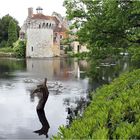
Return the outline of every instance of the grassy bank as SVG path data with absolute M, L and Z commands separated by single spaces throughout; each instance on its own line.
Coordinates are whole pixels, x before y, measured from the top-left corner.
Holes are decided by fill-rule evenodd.
M 113 81 L 110 85 L 106 85 L 99 89 L 94 93 L 92 95 L 92 100 L 91 104 L 87 107 L 83 115 L 83 117 L 79 117 L 78 119 L 73 121 L 72 125 L 69 128 L 61 127 L 58 134 L 52 138 L 57 139 L 140 139 L 140 77 L 140 70 L 136 70 L 132 72 L 124 74 L 117 79 Z
M 15 55 L 13 49 L 10 47 L 6 47 L 4 48 L 0 48 L 0 57 L 14 57 Z

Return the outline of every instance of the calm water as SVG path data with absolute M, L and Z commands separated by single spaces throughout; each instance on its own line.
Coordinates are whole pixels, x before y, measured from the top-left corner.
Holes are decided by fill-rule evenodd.
M 32 132 L 41 128 L 41 124 L 38 118 L 36 111 L 36 106 L 38 102 L 37 96 L 33 101 L 30 97 L 30 91 L 36 87 L 36 85 L 44 81 L 44 78 L 47 77 L 48 79 L 48 85 L 50 93 L 48 100 L 45 106 L 46 117 L 50 126 L 48 134 L 49 138 L 53 135 L 56 134 L 60 125 L 66 125 L 69 123 L 67 118 L 68 114 L 67 112 L 67 108 L 73 108 L 77 106 L 77 102 L 82 99 L 86 99 L 87 95 L 88 83 L 88 78 L 84 78 L 84 72 L 87 66 L 87 65 L 84 61 L 78 62 L 73 59 L 47 59 L 43 60 L 39 59 L 27 59 L 26 61 L 22 60 L 10 59 L 2 59 L 1 57 L 0 62 L 0 138 L 27 139 L 38 139 L 45 138 L 45 134 L 40 136 Z
M 11 139 L 41 139 L 46 138 L 45 135 L 40 135 L 36 133 L 33 133 L 33 131 L 40 129 L 42 126 L 39 120 L 38 116 L 36 112 L 36 106 L 38 102 L 38 98 L 36 96 L 34 99 L 30 98 L 30 92 L 35 88 L 37 84 L 43 82 L 45 77 L 49 78 L 48 79 L 48 86 L 50 94 L 47 102 L 44 109 L 45 110 L 46 118 L 50 126 L 48 133 L 48 138 L 49 138 L 56 134 L 60 125 L 67 125 L 70 123 L 70 119 L 69 112 L 73 109 L 77 108 L 79 112 L 83 110 L 81 108 L 86 99 L 87 101 L 88 91 L 91 87 L 94 89 L 102 83 L 97 79 L 90 83 L 88 78 L 85 75 L 85 71 L 88 69 L 86 61 L 77 61 L 73 59 L 62 58 L 48 59 L 43 60 L 39 59 L 29 59 L 25 60 L 9 59 L 0 58 L 0 138 Z M 105 69 L 102 65 L 99 71 L 102 81 L 111 81 L 117 75 L 121 72 L 127 70 L 129 66 L 125 59 L 124 61 L 119 61 L 116 66 L 111 66 Z

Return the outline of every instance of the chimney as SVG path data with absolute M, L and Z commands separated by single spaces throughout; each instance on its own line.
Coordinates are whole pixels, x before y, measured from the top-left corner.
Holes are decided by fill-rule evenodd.
M 28 18 L 31 18 L 33 15 L 33 8 L 31 7 L 29 8 L 28 9 Z

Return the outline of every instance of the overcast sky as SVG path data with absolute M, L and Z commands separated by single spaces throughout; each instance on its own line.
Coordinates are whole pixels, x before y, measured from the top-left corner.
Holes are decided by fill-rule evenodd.
M 33 7 L 34 9 L 34 13 L 36 13 L 36 7 L 41 6 L 43 9 L 43 14 L 47 15 L 51 15 L 53 11 L 54 11 L 61 14 L 63 16 L 65 16 L 65 11 L 66 11 L 64 7 L 62 5 L 64 0 L 1 0 L 0 9 L 0 18 L 5 15 L 8 14 L 9 14 L 13 17 L 17 19 L 15 20 L 18 20 L 20 26 L 21 26 L 26 18 L 28 13 L 27 9 L 29 8 L 27 7 Z

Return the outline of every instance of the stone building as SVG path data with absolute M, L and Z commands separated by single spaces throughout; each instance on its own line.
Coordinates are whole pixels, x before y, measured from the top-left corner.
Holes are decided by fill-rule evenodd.
M 26 57 L 38 57 L 40 58 L 45 57 L 49 57 L 60 56 L 60 40 L 66 37 L 67 36 L 66 33 L 67 29 L 66 20 L 59 14 L 55 12 L 53 12 L 52 16 L 48 16 L 43 14 L 43 10 L 41 7 L 37 7 L 36 10 L 36 14 L 33 13 L 33 8 L 28 8 L 28 16 L 20 30 L 20 38 L 21 40 L 25 39 L 27 40 L 26 53 Z
M 74 41 L 71 43 L 71 47 L 73 48 L 73 53 L 75 53 L 76 55 L 76 53 L 89 52 L 89 48 L 88 50 L 86 45 L 81 45 L 78 41 Z

